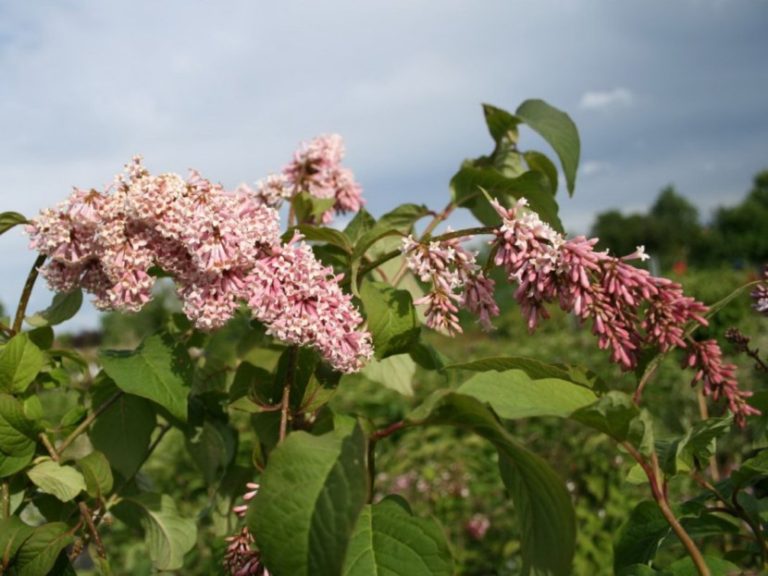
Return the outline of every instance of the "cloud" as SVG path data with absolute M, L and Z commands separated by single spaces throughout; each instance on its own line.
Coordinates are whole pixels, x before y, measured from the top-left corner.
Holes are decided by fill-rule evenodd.
M 589 110 L 602 110 L 616 108 L 624 108 L 631 107 L 634 103 L 636 98 L 634 93 L 627 88 L 618 87 L 611 90 L 601 91 L 588 91 L 583 94 L 580 100 L 580 107 Z
M 605 162 L 589 160 L 590 161 L 586 161 L 581 165 L 580 170 L 581 175 L 587 177 L 603 173 L 610 169 L 610 164 Z

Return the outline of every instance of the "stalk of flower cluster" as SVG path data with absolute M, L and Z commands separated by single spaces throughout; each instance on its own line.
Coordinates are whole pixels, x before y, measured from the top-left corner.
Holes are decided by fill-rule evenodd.
M 686 337 L 685 327 L 691 323 L 706 325 L 707 306 L 683 294 L 681 285 L 667 279 L 655 277 L 645 270 L 632 266 L 627 262 L 648 258 L 641 246 L 632 254 L 619 259 L 594 249 L 597 240 L 582 237 L 567 239 L 541 220 L 536 213 L 526 209 L 526 201 L 522 199 L 509 209 L 494 201 L 494 207 L 503 220 L 494 240 L 495 263 L 505 269 L 510 280 L 518 285 L 515 296 L 523 311 L 530 329 L 534 330 L 541 319 L 547 317 L 546 305 L 556 301 L 563 310 L 573 313 L 582 320 L 591 320 L 600 348 L 611 350 L 611 359 L 625 370 L 636 368 L 642 348 L 654 346 L 663 352 L 680 347 L 688 352 L 687 366 L 696 371 L 693 383 L 702 382 L 705 394 L 714 398 L 725 397 L 738 424 L 743 426 L 747 416 L 759 412 L 746 402 L 752 393 L 738 389 L 734 365 L 723 363 L 720 348 L 714 340 L 696 342 Z
M 91 293 L 99 309 L 138 312 L 151 298 L 155 279 L 151 272 L 156 266 L 174 277 L 185 314 L 203 331 L 222 327 L 245 302 L 249 303 L 256 318 L 266 325 L 269 333 L 289 343 L 316 348 L 335 369 L 346 372 L 358 371 L 372 355 L 371 335 L 361 327 L 363 319 L 349 297 L 343 293 L 333 269 L 322 265 L 298 235 L 288 244 L 281 243 L 278 212 L 246 188 L 229 192 L 193 171 L 187 180 L 176 174 L 150 175 L 137 157 L 106 191 L 77 190 L 65 201 L 53 209 L 44 210 L 27 228 L 32 248 L 49 258 L 41 272 L 52 289 L 65 292 L 80 287 Z

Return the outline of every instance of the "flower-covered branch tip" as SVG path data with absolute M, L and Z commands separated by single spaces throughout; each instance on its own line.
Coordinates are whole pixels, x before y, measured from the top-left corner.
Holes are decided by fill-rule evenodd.
M 288 245 L 280 242 L 279 215 L 261 196 L 243 186 L 230 193 L 193 171 L 187 179 L 175 174 L 150 175 L 137 157 L 106 191 L 76 189 L 65 202 L 44 211 L 27 226 L 32 248 L 50 257 L 41 272 L 52 289 L 65 292 L 80 287 L 93 294 L 96 307 L 105 310 L 137 312 L 151 299 L 154 282 L 153 267 L 172 275 L 185 312 L 199 329 L 210 330 L 223 326 L 244 302 L 250 305 L 256 318 L 265 324 L 269 332 L 288 343 L 314 347 L 338 370 L 348 372 L 359 370 L 372 355 L 371 336 L 361 327 L 362 316 L 341 289 L 334 271 L 316 260 L 310 248 L 297 237 Z

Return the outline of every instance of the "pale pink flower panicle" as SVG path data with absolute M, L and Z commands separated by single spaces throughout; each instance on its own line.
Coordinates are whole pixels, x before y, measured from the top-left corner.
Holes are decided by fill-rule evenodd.
M 465 307 L 471 312 L 477 315 L 483 328 L 487 330 L 491 329 L 491 317 L 498 315 L 499 311 L 494 299 L 494 281 L 486 276 L 475 260 L 475 255 L 462 247 L 461 242 L 465 238 L 454 238 L 424 243 L 417 242 L 412 236 L 404 237 L 401 248 L 408 267 L 421 281 L 430 284 L 431 290 L 423 297 L 415 301 L 415 305 L 426 305 L 426 323 L 430 328 L 450 334 L 462 333 L 462 329 L 459 322 L 458 313 L 460 307 Z
M 104 192 L 75 190 L 69 199 L 52 209 L 44 210 L 27 228 L 32 248 L 49 257 L 41 272 L 53 290 L 67 291 L 80 287 L 94 295 L 95 306 L 105 310 L 138 311 L 151 299 L 155 279 L 150 270 L 156 266 L 174 277 L 184 312 L 200 330 L 214 330 L 228 322 L 243 303 L 249 302 L 257 319 L 266 324 L 269 332 L 288 343 L 315 347 L 335 369 L 347 372 L 359 370 L 372 355 L 371 335 L 361 327 L 363 320 L 348 295 L 343 293 L 333 272 L 316 260 L 310 248 L 302 243 L 281 244 L 278 212 L 250 189 L 242 187 L 231 193 L 192 170 L 187 180 L 176 174 L 150 175 L 137 156 Z M 323 153 L 336 157 L 341 153 L 328 143 Z

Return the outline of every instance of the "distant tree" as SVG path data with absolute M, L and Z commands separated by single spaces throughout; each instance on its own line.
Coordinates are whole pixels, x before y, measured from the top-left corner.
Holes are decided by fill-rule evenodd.
M 735 265 L 743 265 L 747 264 L 758 265 L 768 262 L 768 171 L 763 171 L 755 176 L 752 189 L 742 203 L 736 206 L 720 208 L 715 215 L 712 227 L 713 249 L 719 258 Z
M 638 245 L 646 245 L 650 238 L 647 217 L 639 214 L 633 214 L 626 216 L 616 210 L 612 210 L 598 214 L 597 218 L 591 229 L 591 236 L 599 238 L 599 245 L 616 255 L 624 255 L 633 252 Z

